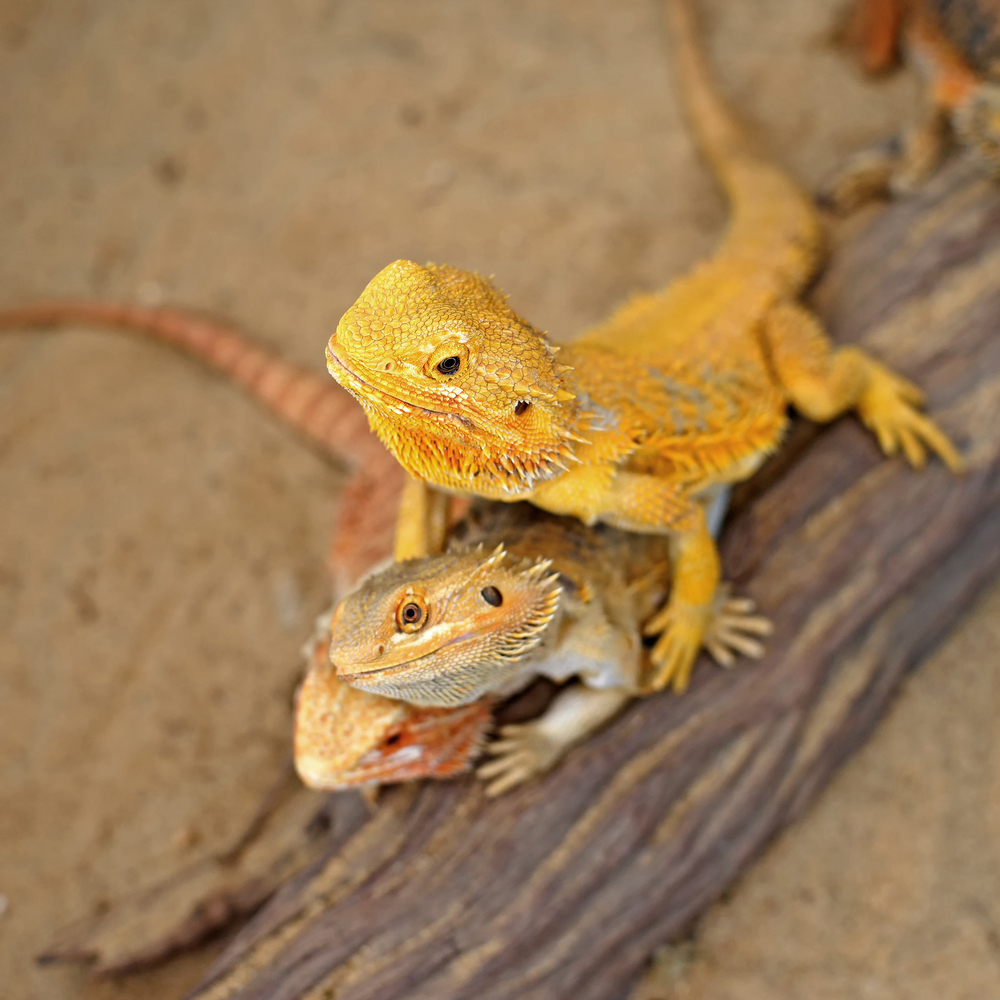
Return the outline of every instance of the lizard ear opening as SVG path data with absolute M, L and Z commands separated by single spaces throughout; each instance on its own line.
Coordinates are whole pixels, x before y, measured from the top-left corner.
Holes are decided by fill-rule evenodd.
M 494 607 L 500 607 L 503 602 L 503 597 L 501 591 L 493 585 L 485 587 L 481 591 L 481 596 L 487 603 Z

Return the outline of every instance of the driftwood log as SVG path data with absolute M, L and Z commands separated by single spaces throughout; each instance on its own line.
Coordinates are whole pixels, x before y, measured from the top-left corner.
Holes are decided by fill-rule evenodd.
M 644 699 L 547 777 L 498 800 L 487 801 L 475 780 L 398 787 L 385 793 L 370 820 L 354 812 L 325 859 L 286 885 L 228 949 L 195 996 L 201 999 L 327 997 L 348 1000 L 605 998 L 624 995 L 655 948 L 678 934 L 742 872 L 774 835 L 801 814 L 838 767 L 872 730 L 904 675 L 938 641 L 1000 567 L 1000 191 L 967 163 L 954 163 L 919 197 L 890 206 L 840 247 L 814 298 L 836 341 L 862 343 L 927 388 L 929 408 L 959 443 L 970 471 L 956 482 L 938 462 L 918 476 L 898 461 L 883 461 L 869 435 L 850 418 L 822 431 L 800 427 L 784 456 L 739 495 L 722 543 L 725 572 L 777 625 L 765 661 L 727 674 L 703 665 L 687 695 Z
M 816 304 L 837 341 L 862 343 L 927 388 L 929 408 L 956 440 L 968 461 L 968 475 L 955 481 L 938 462 L 918 476 L 898 461 L 883 461 L 869 435 L 853 419 L 793 435 L 791 454 L 744 491 L 722 540 L 725 573 L 776 621 L 766 660 L 728 673 L 702 665 L 687 696 L 644 699 L 549 775 L 499 800 L 487 801 L 475 780 L 401 787 L 385 792 L 372 818 L 355 817 L 326 858 L 284 887 L 220 958 L 195 997 L 282 1000 L 309 996 L 353 1000 L 603 999 L 625 995 L 654 949 L 678 934 L 750 864 L 772 837 L 802 813 L 838 767 L 871 731 L 905 674 L 931 649 L 1000 567 L 1000 190 L 959 160 L 917 198 L 890 206 L 839 247 L 816 294 Z

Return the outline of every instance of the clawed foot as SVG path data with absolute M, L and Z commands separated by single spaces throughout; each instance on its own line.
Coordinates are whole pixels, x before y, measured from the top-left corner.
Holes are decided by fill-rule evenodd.
M 822 184 L 815 198 L 820 206 L 840 215 L 847 215 L 870 201 L 887 196 L 891 190 L 894 175 L 899 171 L 900 151 L 900 141 L 894 137 L 878 145 L 855 154 L 837 174 Z
M 487 782 L 486 793 L 489 797 L 499 796 L 531 778 L 546 772 L 558 761 L 563 749 L 537 722 L 502 726 L 499 732 L 500 738 L 486 745 L 485 752 L 496 758 L 477 768 L 477 775 Z
M 703 640 L 704 647 L 720 666 L 730 669 L 735 663 L 735 655 L 740 654 L 755 659 L 762 658 L 766 648 L 756 637 L 769 635 L 774 631 L 770 619 L 754 614 L 755 604 L 750 598 L 731 598 L 728 585 L 722 584 L 715 599 L 713 616 Z
M 653 667 L 647 690 L 658 691 L 672 684 L 675 693 L 680 694 L 686 690 L 695 661 L 709 627 L 713 605 L 698 605 L 672 600 L 645 625 L 644 634 L 649 635 L 661 634 L 650 654 Z
M 737 653 L 756 659 L 763 656 L 765 649 L 758 637 L 770 635 L 774 628 L 767 618 L 755 614 L 755 603 L 747 598 L 731 598 L 728 585 L 720 584 L 713 602 L 706 607 L 670 603 L 646 625 L 644 632 L 649 635 L 664 630 L 651 655 L 653 670 L 646 691 L 658 691 L 672 683 L 675 693 L 679 694 L 686 690 L 699 650 L 703 645 L 717 663 L 726 668 L 733 667 Z
M 865 425 L 874 432 L 884 453 L 890 456 L 901 450 L 909 463 L 917 470 L 925 465 L 927 448 L 938 454 L 953 473 L 960 474 L 964 467 L 960 456 L 945 434 L 928 418 L 916 409 L 923 401 L 923 395 L 918 388 L 908 381 L 879 366 L 872 372 L 870 383 L 858 405 L 858 412 Z

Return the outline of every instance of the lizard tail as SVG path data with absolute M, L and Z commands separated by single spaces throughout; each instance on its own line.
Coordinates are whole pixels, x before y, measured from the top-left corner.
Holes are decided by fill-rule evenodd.
M 721 257 L 745 259 L 759 269 L 768 266 L 790 293 L 797 292 L 814 274 L 822 249 L 821 226 L 812 202 L 789 175 L 756 152 L 746 132 L 720 94 L 699 37 L 690 0 L 666 0 L 672 40 L 675 70 L 690 124 L 704 154 L 731 201 L 731 224 L 717 255 Z
M 240 384 L 248 393 L 326 455 L 376 469 L 385 451 L 368 428 L 365 414 L 350 395 L 332 380 L 292 364 L 230 327 L 178 310 L 76 301 L 39 304 L 0 312 L 0 329 L 37 328 L 79 323 L 94 323 L 145 334 L 153 340 L 169 344 Z

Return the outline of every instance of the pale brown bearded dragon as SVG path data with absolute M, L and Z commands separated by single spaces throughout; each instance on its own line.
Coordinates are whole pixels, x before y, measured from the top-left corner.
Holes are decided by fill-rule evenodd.
M 383 696 L 375 710 L 392 711 L 384 698 L 399 699 L 424 709 L 480 705 L 483 698 L 503 699 L 541 675 L 561 683 L 575 677 L 580 681 L 563 689 L 540 719 L 500 729 L 500 738 L 485 747 L 496 759 L 480 767 L 489 795 L 500 794 L 554 765 L 567 752 L 644 691 L 641 624 L 661 604 L 670 582 L 670 543 L 666 536 L 641 536 L 552 516 L 526 505 L 484 505 L 467 522 L 466 536 L 447 554 L 395 563 L 370 576 L 337 606 L 330 628 L 329 653 L 334 672 L 317 661 L 298 698 L 299 735 L 306 733 L 306 721 L 318 717 L 316 706 L 336 703 L 344 680 L 370 697 Z M 758 637 L 771 631 L 767 620 L 754 616 L 751 601 L 731 599 L 722 590 L 714 598 L 704 643 L 714 657 L 725 666 L 736 652 L 758 657 L 763 652 Z M 299 772 L 311 784 L 337 788 L 347 759 L 353 767 L 360 758 L 343 739 L 328 749 L 330 778 L 325 781 L 323 753 L 317 753 L 313 737 L 302 751 L 296 737 Z M 380 768 L 378 781 L 395 780 L 382 747 L 370 758 Z M 308 732 L 322 737 L 329 728 L 308 722 Z M 359 736 L 365 746 L 373 737 L 367 731 Z
M 813 420 L 826 421 L 854 408 L 888 455 L 901 450 L 913 467 L 923 466 L 928 446 L 957 472 L 962 461 L 945 435 L 917 410 L 923 397 L 917 388 L 856 347 L 832 348 L 815 317 L 796 300 L 816 271 L 821 254 L 820 224 L 811 202 L 784 172 L 756 154 L 715 89 L 685 2 L 669 3 L 678 75 L 694 130 L 733 207 L 729 229 L 715 255 L 657 294 L 639 296 L 559 355 L 543 334 L 518 317 L 490 281 L 452 267 L 395 262 L 375 277 L 341 321 L 327 348 L 329 371 L 362 403 L 373 429 L 414 479 L 451 491 L 508 501 L 526 499 L 547 510 L 632 531 L 667 535 L 673 569 L 671 599 L 645 626 L 650 634 L 662 633 L 654 649 L 652 687 L 684 690 L 708 625 L 721 574 L 705 511 L 725 485 L 748 477 L 782 441 L 789 403 Z

